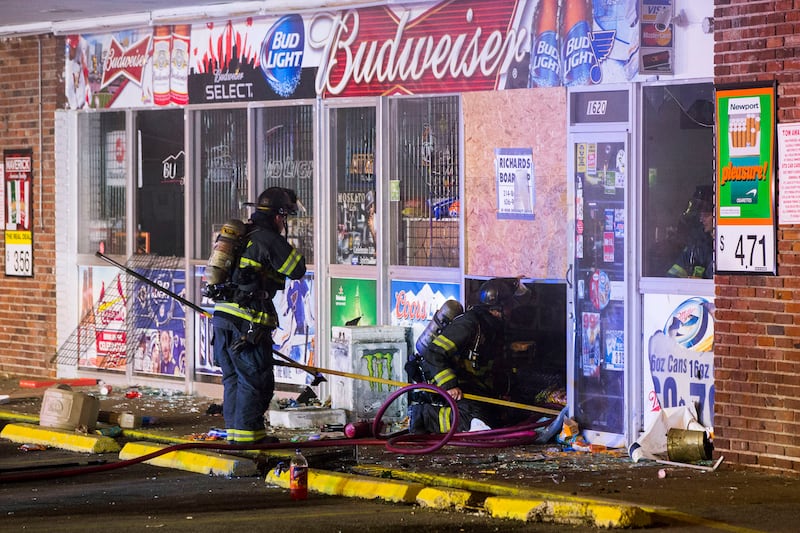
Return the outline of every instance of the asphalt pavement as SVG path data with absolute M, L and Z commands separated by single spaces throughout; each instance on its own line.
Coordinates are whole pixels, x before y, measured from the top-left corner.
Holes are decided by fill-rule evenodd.
M 8 403 L 0 407 L 0 505 L 15 526 L 44 527 L 53 523 L 32 509 L 30 500 L 17 498 L 21 491 L 34 491 L 36 502 L 55 501 L 58 490 L 70 495 L 52 509 L 61 522 L 103 501 L 115 511 L 106 520 L 124 517 L 132 531 L 143 518 L 131 509 L 122 513 L 121 501 L 108 495 L 139 485 L 144 468 L 150 484 L 183 502 L 180 510 L 170 514 L 169 529 L 216 529 L 214 518 L 202 513 L 212 510 L 234 513 L 245 525 L 248 504 L 256 511 L 266 506 L 290 520 L 300 506 L 287 501 L 288 472 L 284 467 L 295 447 L 300 447 L 310 460 L 309 499 L 302 507 L 332 505 L 329 499 L 348 502 L 348 511 L 319 529 L 303 525 L 306 531 L 391 530 L 391 526 L 411 526 L 420 513 L 433 518 L 418 526 L 425 531 L 484 531 L 505 530 L 547 531 L 549 527 L 608 528 L 646 528 L 650 530 L 709 531 L 791 531 L 800 501 L 800 478 L 773 476 L 736 467 L 715 456 L 713 460 L 689 465 L 668 465 L 647 461 L 633 463 L 621 449 L 592 453 L 565 451 L 555 443 L 495 448 L 446 447 L 424 455 L 390 453 L 379 439 L 347 440 L 340 433 L 312 428 L 275 431 L 282 442 L 252 450 L 230 448 L 198 430 L 220 420 L 208 418 L 209 398 L 182 397 L 178 408 L 167 409 L 158 402 L 174 402 L 175 398 L 149 398 L 145 411 L 165 413 L 160 424 L 115 431 L 101 423 L 102 435 L 40 427 L 34 400 Z M 202 498 L 189 503 L 182 496 L 190 486 L 189 493 L 231 492 L 213 507 Z M 192 508 L 209 523 L 182 516 Z M 370 526 L 373 511 L 385 518 Z M 304 518 L 320 511 L 308 509 Z M 368 511 L 359 506 L 379 506 Z

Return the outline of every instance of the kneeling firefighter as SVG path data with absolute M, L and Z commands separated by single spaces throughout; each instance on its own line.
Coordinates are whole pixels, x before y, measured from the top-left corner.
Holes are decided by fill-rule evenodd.
M 495 406 L 488 403 L 464 399 L 464 394 L 470 394 L 498 398 L 493 372 L 496 361 L 500 361 L 504 355 L 504 305 L 508 305 L 521 284 L 517 279 L 498 278 L 483 282 L 479 292 L 479 302 L 463 313 L 453 317 L 451 313 L 459 307 L 444 307 L 439 311 L 448 316 L 439 317 L 435 327 L 439 335 L 422 335 L 417 345 L 417 354 L 406 367 L 410 381 L 430 383 L 445 389 L 457 405 L 459 418 L 457 432 L 485 430 L 499 425 L 502 415 Z M 409 407 L 409 432 L 414 433 L 446 433 L 451 429 L 452 415 L 450 406 L 438 395 L 424 392 L 412 395 Z
M 245 235 L 245 245 L 232 276 L 232 289 L 221 295 L 215 306 L 212 322 L 214 329 L 213 349 L 214 361 L 222 370 L 223 398 L 223 411 L 228 441 L 237 444 L 267 442 L 264 415 L 274 392 L 274 381 L 272 357 L 273 342 L 272 335 L 278 324 L 278 316 L 272 300 L 277 291 L 284 289 L 286 278 L 301 279 L 306 273 L 305 257 L 286 240 L 288 216 L 297 213 L 297 197 L 293 190 L 271 186 L 260 194 Z

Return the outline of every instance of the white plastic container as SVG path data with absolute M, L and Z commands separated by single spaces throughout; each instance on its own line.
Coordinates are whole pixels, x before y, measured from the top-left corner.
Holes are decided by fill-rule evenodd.
M 99 401 L 96 397 L 83 393 L 71 390 L 69 386 L 64 384 L 49 388 L 45 391 L 40 412 L 40 426 L 68 430 L 85 427 L 87 431 L 95 431 L 99 409 Z

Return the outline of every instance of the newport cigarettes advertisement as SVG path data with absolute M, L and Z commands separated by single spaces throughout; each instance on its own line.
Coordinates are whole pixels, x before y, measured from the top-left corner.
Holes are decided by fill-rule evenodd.
M 4 188 L 5 196 L 5 251 L 6 267 L 5 272 L 7 276 L 33 277 L 33 272 L 31 203 L 32 175 L 33 170 L 32 149 L 4 150 L 3 167 Z
M 534 167 L 531 148 L 497 148 L 495 152 L 496 182 L 497 188 L 497 219 L 513 219 L 534 220 L 535 193 L 534 180 Z
M 661 409 L 686 405 L 693 403 L 696 407 L 700 423 L 713 430 L 714 392 L 714 359 L 713 348 L 715 307 L 713 301 L 704 297 L 690 297 L 682 295 L 644 294 L 643 323 L 644 346 L 647 350 L 647 360 L 644 364 L 643 400 L 644 410 L 644 427 L 648 427 Z
M 716 183 L 716 273 L 776 274 L 776 235 L 774 161 L 775 157 L 775 85 L 758 87 L 718 87 L 716 91 L 716 144 L 717 148 Z

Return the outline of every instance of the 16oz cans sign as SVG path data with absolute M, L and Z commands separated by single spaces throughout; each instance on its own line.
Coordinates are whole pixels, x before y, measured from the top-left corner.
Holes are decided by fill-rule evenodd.
M 701 423 L 708 428 L 713 428 L 714 397 L 715 393 L 713 340 L 714 334 L 714 303 L 708 299 L 700 296 L 665 295 L 645 294 L 643 328 L 647 350 L 647 360 L 644 364 L 645 371 L 643 378 L 644 426 L 648 428 L 650 419 L 656 416 L 661 409 L 692 404 L 696 409 Z

